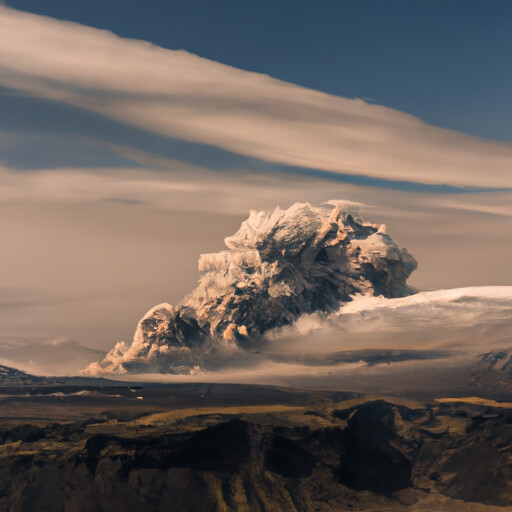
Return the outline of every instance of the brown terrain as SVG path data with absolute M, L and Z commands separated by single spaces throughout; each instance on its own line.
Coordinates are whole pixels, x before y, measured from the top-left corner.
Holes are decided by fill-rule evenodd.
M 0 391 L 0 510 L 8 512 L 37 511 L 95 512 L 116 511 L 335 511 L 346 510 L 477 511 L 512 510 L 512 404 L 472 397 L 446 398 L 424 402 L 401 398 L 326 391 L 297 390 L 264 386 L 216 384 L 134 384 L 94 379 L 43 379 L 1 366 L 2 384 Z

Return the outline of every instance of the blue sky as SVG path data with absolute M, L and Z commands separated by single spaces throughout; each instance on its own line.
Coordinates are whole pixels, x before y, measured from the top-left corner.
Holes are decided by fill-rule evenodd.
M 506 0 L 324 0 L 317 2 L 310 0 L 264 0 L 254 1 L 224 0 L 213 2 L 209 0 L 122 0 L 75 2 L 64 0 L 10 0 L 7 4 L 15 8 L 109 30 L 121 36 L 146 40 L 169 49 L 185 49 L 198 55 L 242 69 L 264 73 L 283 80 L 341 96 L 366 98 L 376 103 L 410 113 L 429 123 L 480 136 L 508 141 L 512 140 L 512 103 L 511 99 L 512 66 L 508 65 L 512 51 L 512 3 Z

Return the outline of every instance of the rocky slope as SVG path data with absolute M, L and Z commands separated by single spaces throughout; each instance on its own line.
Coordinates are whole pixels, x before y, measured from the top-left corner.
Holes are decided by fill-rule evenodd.
M 324 401 L 302 407 L 254 407 L 238 413 L 231 408 L 174 410 L 124 422 L 91 420 L 83 423 L 44 426 L 24 425 L 0 426 L 0 511 L 18 512 L 37 511 L 109 512 L 118 510 L 144 512 L 165 510 L 242 512 L 371 510 L 416 511 L 489 511 L 512 506 L 512 475 L 510 466 L 512 423 L 510 404 L 481 405 L 462 401 L 425 404 L 374 398 L 355 398 L 340 403 Z
M 12 385 L 16 386 L 23 385 L 30 385 L 38 383 L 44 379 L 28 374 L 18 369 L 2 365 L 0 365 L 0 386 L 8 386 Z
M 117 344 L 100 363 L 90 364 L 88 374 L 139 372 L 190 373 L 201 369 L 221 367 L 229 357 L 243 356 L 244 352 L 258 344 L 261 335 L 271 329 L 292 324 L 300 315 L 317 311 L 331 312 L 336 310 L 354 294 L 381 295 L 388 297 L 398 297 L 410 293 L 406 280 L 417 265 L 414 259 L 405 249 L 400 249 L 385 232 L 385 226 L 369 223 L 342 209 L 336 200 L 319 206 L 298 202 L 285 211 L 277 207 L 273 212 L 253 212 L 234 235 L 225 239 L 228 251 L 202 255 L 199 261 L 201 276 L 197 288 L 174 307 L 168 304 L 161 304 L 149 311 L 139 323 L 131 347 L 123 342 Z

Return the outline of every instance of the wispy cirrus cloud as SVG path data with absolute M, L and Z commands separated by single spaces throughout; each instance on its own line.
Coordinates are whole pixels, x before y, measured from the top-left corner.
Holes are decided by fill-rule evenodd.
M 264 75 L 243 71 L 181 51 L 166 50 L 141 41 L 122 39 L 112 33 L 22 12 L 0 5 L 0 85 L 39 97 L 61 101 L 166 136 L 218 147 L 237 153 L 271 162 L 347 174 L 369 176 L 380 179 L 471 187 L 512 188 L 512 148 L 506 144 L 484 140 L 428 125 L 414 117 L 388 108 L 369 104 L 362 100 L 337 97 L 276 80 Z

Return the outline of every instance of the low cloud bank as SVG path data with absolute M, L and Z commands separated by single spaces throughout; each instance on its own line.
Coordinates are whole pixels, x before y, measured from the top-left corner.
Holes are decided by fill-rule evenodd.
M 75 375 L 86 365 L 103 356 L 105 352 L 83 346 L 73 340 L 59 339 L 40 340 L 30 339 L 14 339 L 10 341 L 0 341 L 0 364 L 16 368 L 29 373 L 39 375 L 56 375 L 60 376 Z
M 342 389 L 381 394 L 401 394 L 414 393 L 427 396 L 464 396 L 498 390 L 501 384 L 492 380 L 485 389 L 488 369 L 482 354 L 492 352 L 500 357 L 500 351 L 510 354 L 510 333 L 512 329 L 512 286 L 481 286 L 419 293 L 405 298 L 359 297 L 330 315 L 315 314 L 302 316 L 290 327 L 273 331 L 267 335 L 265 347 L 255 353 L 234 359 L 223 370 L 199 372 L 193 375 L 177 374 L 147 374 L 129 375 L 132 380 L 185 383 L 194 381 L 248 383 L 311 388 Z M 505 374 L 498 377 L 508 382 Z
M 356 296 L 337 311 L 327 314 L 323 313 L 303 314 L 290 326 L 269 331 L 257 348 L 249 351 L 233 350 L 222 354 L 221 368 L 213 370 L 197 370 L 186 374 L 171 374 L 153 373 L 150 366 L 141 374 L 102 374 L 115 378 L 145 381 L 186 382 L 236 382 L 309 387 L 343 388 L 364 391 L 398 392 L 403 388 L 429 386 L 460 387 L 461 372 L 476 362 L 481 354 L 510 349 L 510 334 L 512 330 L 512 286 L 481 286 L 418 293 L 402 298 Z M 105 352 L 84 347 L 71 340 L 22 340 L 0 341 L 0 363 L 40 375 L 73 375 L 85 366 L 103 357 Z
M 512 286 L 482 286 L 417 293 L 408 297 L 389 299 L 382 297 L 359 296 L 329 316 L 318 313 L 302 316 L 292 326 L 273 331 L 267 335 L 269 357 L 296 359 L 320 358 L 327 363 L 331 356 L 333 365 L 345 353 L 368 351 L 368 356 L 361 355 L 361 362 L 381 352 L 385 363 L 391 356 L 385 349 L 394 349 L 397 361 L 410 351 L 411 360 L 417 350 L 419 359 L 429 354 L 433 357 L 466 357 L 494 349 L 508 348 L 512 326 Z

